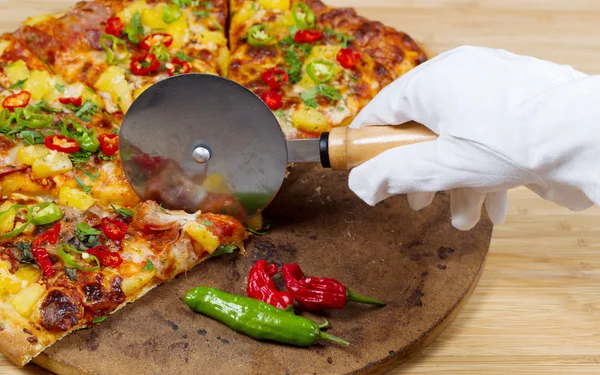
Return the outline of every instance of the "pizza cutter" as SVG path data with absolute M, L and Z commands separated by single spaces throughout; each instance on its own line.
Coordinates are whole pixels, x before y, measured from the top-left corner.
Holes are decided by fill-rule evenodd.
M 141 199 L 158 201 L 164 208 L 184 210 L 191 213 L 200 210 L 209 212 L 229 214 L 241 220 L 245 220 L 261 211 L 273 200 L 283 183 L 289 163 L 316 162 L 326 168 L 348 170 L 388 149 L 412 143 L 435 140 L 437 135 L 422 125 L 411 123 L 400 126 L 381 126 L 359 129 L 335 128 L 315 139 L 286 140 L 276 117 L 257 95 L 243 86 L 228 79 L 210 74 L 187 74 L 172 77 L 156 83 L 141 94 L 128 110 L 120 130 L 119 145 L 124 175 Z

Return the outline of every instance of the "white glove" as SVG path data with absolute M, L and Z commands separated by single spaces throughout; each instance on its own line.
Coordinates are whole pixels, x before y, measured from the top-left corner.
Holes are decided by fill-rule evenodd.
M 446 52 L 412 70 L 388 86 L 365 107 L 350 126 L 356 128 L 370 125 L 399 124 L 412 120 L 422 123 L 440 136 L 436 141 L 404 146 L 390 150 L 352 170 L 349 179 L 349 187 L 368 204 L 373 205 L 392 195 L 408 193 L 409 206 L 418 211 L 430 204 L 436 191 L 449 190 L 451 198 L 452 224 L 462 230 L 469 230 L 479 221 L 483 202 L 492 221 L 497 224 L 503 223 L 507 209 L 507 189 L 524 185 L 542 197 L 573 210 L 583 210 L 600 201 L 596 188 L 600 166 L 600 76 L 588 76 L 569 67 L 493 49 L 465 46 Z

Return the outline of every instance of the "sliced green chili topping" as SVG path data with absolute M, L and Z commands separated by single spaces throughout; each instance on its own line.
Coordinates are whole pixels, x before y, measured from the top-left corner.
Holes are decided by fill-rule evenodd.
M 78 250 L 70 246 L 62 243 L 59 247 L 57 252 L 59 256 L 67 266 L 86 272 L 99 271 L 100 269 L 100 263 L 97 257 L 86 252 Z M 79 255 L 83 260 L 94 263 L 97 265 L 91 267 L 87 267 L 78 263 L 75 259 L 70 253 L 74 253 Z
M 70 122 L 75 131 L 70 130 L 66 122 L 61 123 L 61 134 L 72 138 L 76 140 L 79 144 L 82 150 L 90 152 L 96 152 L 100 146 L 99 141 L 93 129 L 87 129 L 83 128 L 80 124 L 75 121 Z
M 109 34 L 104 34 L 100 36 L 100 44 L 105 51 L 107 55 L 107 62 L 112 65 L 117 65 L 125 61 L 130 55 L 130 53 L 125 42 L 121 39 Z
M 183 14 L 182 13 L 180 7 L 176 5 L 167 5 L 164 9 L 162 19 L 165 23 L 170 24 L 176 21 L 181 18 Z
M 333 78 L 335 71 L 335 63 L 322 59 L 318 59 L 309 63 L 306 68 L 306 71 L 309 76 L 316 84 L 325 83 L 329 81 Z
M 51 202 L 43 202 L 33 207 L 32 212 L 32 220 L 35 225 L 43 225 L 51 223 L 61 219 L 63 217 L 63 213 L 57 205 Z
M 27 206 L 23 205 L 12 205 L 9 209 L 4 211 L 0 212 L 0 220 L 6 215 L 12 215 L 16 210 L 17 214 L 19 210 L 26 210 L 26 221 L 22 225 L 10 232 L 6 233 L 0 234 L 0 238 L 5 238 L 14 237 L 20 234 L 31 224 L 32 220 L 32 212 Z
M 258 24 L 260 25 L 255 25 L 251 27 L 248 31 L 247 38 L 249 44 L 253 46 L 264 46 L 268 44 L 274 40 L 274 35 L 271 28 L 264 24 Z
M 316 22 L 316 18 L 314 13 L 308 6 L 308 5 L 302 2 L 296 2 L 292 8 L 292 14 L 296 24 L 298 28 L 305 29 L 310 29 L 314 27 Z
M 21 109 L 17 108 L 14 113 L 16 121 L 21 126 L 29 128 L 42 128 L 46 127 L 52 123 L 53 119 L 52 115 L 46 115 L 35 112 L 32 108 L 27 107 Z

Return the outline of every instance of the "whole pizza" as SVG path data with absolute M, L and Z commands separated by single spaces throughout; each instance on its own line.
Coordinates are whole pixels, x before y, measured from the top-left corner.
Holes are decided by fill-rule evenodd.
M 251 230 L 259 230 L 263 222 L 259 215 L 244 224 L 227 215 L 166 210 L 154 201 L 141 201 L 131 188 L 122 171 L 118 149 L 119 125 L 132 102 L 150 85 L 176 74 L 203 73 L 229 77 L 255 92 L 277 116 L 287 138 L 314 138 L 334 127 L 347 126 L 357 114 L 383 87 L 427 59 L 424 51 L 408 35 L 357 15 L 353 9 L 332 9 L 317 0 L 217 0 L 98 0 L 81 2 L 63 13 L 31 17 L 16 32 L 2 35 L 0 43 L 0 351 L 18 366 L 23 366 L 43 350 L 72 331 L 100 323 L 107 316 L 157 286 L 184 273 L 206 259 L 241 249 Z M 228 187 L 215 175 L 203 182 L 208 192 L 225 193 Z M 157 161 L 150 159 L 139 162 L 151 165 Z

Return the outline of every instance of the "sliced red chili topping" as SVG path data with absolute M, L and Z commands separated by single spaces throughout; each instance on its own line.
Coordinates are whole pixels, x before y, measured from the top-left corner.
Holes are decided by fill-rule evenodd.
M 311 44 L 316 42 L 322 39 L 323 35 L 320 31 L 316 30 L 300 30 L 295 33 L 294 39 L 296 43 L 307 43 Z
M 282 97 L 277 91 L 273 90 L 270 91 L 262 93 L 260 97 L 271 110 L 275 110 L 279 109 L 283 106 Z
M 58 99 L 60 103 L 67 105 L 71 104 L 77 107 L 79 107 L 82 105 L 83 101 L 82 97 L 81 96 L 79 97 L 68 97 L 60 98 Z
M 360 54 L 349 48 L 342 48 L 338 53 L 336 57 L 337 60 L 344 68 L 351 69 L 356 67 L 360 61 Z
M 280 88 L 289 81 L 289 77 L 287 72 L 285 70 L 277 68 L 272 68 L 262 73 L 262 79 L 270 88 L 274 89 L 278 89 Z
M 53 226 L 53 228 L 41 234 L 37 239 L 32 242 L 32 246 L 39 246 L 45 243 L 54 245 L 58 242 L 61 225 L 58 223 Z
M 99 140 L 102 152 L 107 156 L 112 156 L 117 152 L 119 148 L 118 135 L 110 133 L 108 134 L 102 134 L 99 138 Z
M 191 71 L 191 66 L 189 62 L 181 60 L 181 59 L 175 57 L 171 61 L 171 62 L 166 65 L 167 67 L 167 71 L 169 76 L 171 76 L 190 73 L 189 72 Z
M 13 112 L 15 108 L 23 108 L 27 106 L 30 102 L 31 96 L 30 92 L 26 91 L 21 91 L 20 93 L 14 94 L 9 96 L 4 99 L 2 103 L 2 107 L 6 108 L 10 111 Z
M 121 19 L 118 17 L 112 17 L 107 20 L 107 26 L 105 30 L 106 33 L 112 35 L 116 37 L 120 36 L 123 30 L 124 26 Z
M 44 144 L 48 149 L 62 152 L 67 153 L 75 153 L 79 151 L 80 147 L 79 143 L 75 139 L 62 135 L 50 135 L 45 138 Z
M 166 47 L 170 47 L 173 42 L 173 38 L 170 34 L 164 33 L 155 33 L 157 34 L 152 34 L 146 37 L 140 44 L 140 46 L 143 50 L 150 51 L 152 47 L 162 44 Z
M 107 251 L 107 249 L 103 246 L 98 246 L 87 250 L 87 254 L 88 253 L 97 257 L 101 265 L 104 266 L 115 268 L 122 264 L 123 260 L 119 253 Z
M 114 241 L 118 241 L 122 240 L 125 236 L 127 232 L 128 226 L 125 222 L 118 218 L 116 219 L 110 219 L 106 217 L 101 220 L 101 228 L 104 233 L 106 237 Z
M 155 54 L 147 53 L 144 55 L 132 58 L 131 67 L 132 73 L 139 76 L 146 75 L 153 73 L 159 70 L 160 66 L 160 63 L 157 59 Z
M 39 265 L 43 272 L 46 277 L 50 277 L 55 274 L 55 270 L 51 261 L 48 254 L 47 250 L 43 248 L 32 248 L 31 251 L 35 259 Z

